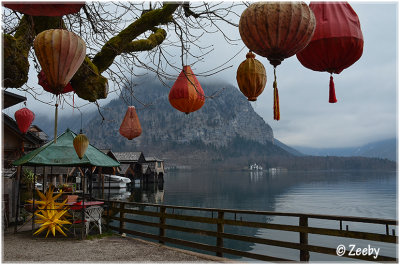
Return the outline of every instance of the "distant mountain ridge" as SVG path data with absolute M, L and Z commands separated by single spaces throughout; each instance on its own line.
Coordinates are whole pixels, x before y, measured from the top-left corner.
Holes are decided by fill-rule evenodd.
M 368 157 L 383 158 L 388 159 L 392 161 L 397 161 L 397 138 L 393 138 L 374 142 L 358 147 L 340 148 L 314 148 L 298 146 L 292 147 L 305 155 L 322 156 L 341 156 L 346 157 L 355 156 Z

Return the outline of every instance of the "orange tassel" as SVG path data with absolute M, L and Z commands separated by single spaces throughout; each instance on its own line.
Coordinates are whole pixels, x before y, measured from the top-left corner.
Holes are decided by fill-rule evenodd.
M 274 111 L 274 120 L 280 120 L 280 116 L 279 99 L 278 90 L 277 86 L 276 75 L 275 66 L 274 69 L 274 80 L 273 84 L 274 90 L 274 107 L 273 105 Z

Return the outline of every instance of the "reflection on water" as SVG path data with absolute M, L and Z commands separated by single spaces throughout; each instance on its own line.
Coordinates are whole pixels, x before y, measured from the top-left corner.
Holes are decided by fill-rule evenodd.
M 164 184 L 135 185 L 129 188 L 130 196 L 122 200 L 151 203 L 212 208 L 256 210 L 283 212 L 308 213 L 394 219 L 397 217 L 397 181 L 395 172 L 281 172 L 272 174 L 264 171 L 222 172 L 202 171 L 185 171 L 183 172 L 171 172 L 166 175 Z M 223 242 L 227 248 L 232 248 L 275 256 L 298 259 L 298 251 L 288 249 L 248 243 L 231 240 L 227 240 Z M 251 228 L 240 228 L 226 226 L 225 232 L 287 241 L 298 242 L 298 233 Z M 353 240 L 334 241 L 330 238 L 316 235 L 309 235 L 310 244 L 329 246 L 335 248 L 341 243 L 358 242 Z M 190 234 L 167 231 L 167 236 L 180 238 L 210 244 L 215 244 L 215 239 L 196 236 Z M 281 217 L 256 217 L 262 219 L 253 221 L 288 224 L 299 221 Z M 352 223 L 349 230 L 372 231 L 382 233 L 382 227 L 377 227 Z M 396 256 L 396 250 L 387 244 L 374 243 L 376 247 L 381 247 L 384 254 L 388 256 Z M 319 221 L 310 221 L 310 225 L 318 227 L 326 226 L 337 229 L 337 222 Z M 338 257 L 311 253 L 311 260 L 318 261 L 337 260 Z M 203 224 L 196 227 L 190 223 L 190 227 L 215 231 L 215 226 Z M 158 233 L 147 227 L 143 227 L 143 232 Z M 174 224 L 180 221 L 170 221 L 169 224 Z M 250 220 L 248 216 L 242 216 L 246 220 Z M 237 258 L 228 254 L 227 258 Z

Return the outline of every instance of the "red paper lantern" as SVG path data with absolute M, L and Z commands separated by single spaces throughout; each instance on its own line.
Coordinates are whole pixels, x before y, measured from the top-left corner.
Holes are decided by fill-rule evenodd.
M 72 4 L 64 4 L 55 2 L 51 3 L 52 2 L 42 3 L 30 3 L 20 3 L 19 4 L 13 3 L 1 3 L 6 7 L 24 14 L 35 16 L 64 16 L 62 15 L 77 13 L 85 4 L 85 2 L 76 2 Z
M 129 106 L 120 127 L 119 131 L 121 135 L 125 137 L 129 140 L 131 140 L 141 135 L 142 131 L 142 130 L 139 119 L 134 106 Z
M 74 91 L 74 90 L 72 87 L 70 81 L 64 88 L 61 92 L 54 91 L 49 85 L 47 81 L 47 79 L 43 70 L 38 74 L 38 80 L 39 80 L 38 84 L 42 86 L 44 90 L 53 94 L 57 95 L 66 93 Z
M 198 110 L 203 106 L 205 101 L 205 97 L 204 92 L 199 82 L 193 72 L 190 66 L 184 66 L 181 72 L 172 87 L 169 94 L 169 101 L 172 106 L 176 109 L 187 114 Z
M 17 110 L 14 115 L 19 129 L 24 135 L 27 132 L 35 117 L 35 114 L 27 108 L 24 108 Z
M 259 2 L 257 3 L 252 3 L 241 15 L 239 23 L 239 30 L 242 40 L 249 49 L 259 55 L 267 58 L 274 67 L 274 80 L 273 84 L 274 90 L 274 120 L 280 120 L 279 99 L 276 78 L 276 68 L 284 59 L 292 56 L 307 46 L 313 35 L 315 28 L 315 18 L 313 13 L 309 7 L 303 2 Z
M 316 17 L 317 23 L 316 29 L 313 37 L 308 46 L 296 55 L 302 65 L 312 70 L 317 71 L 327 72 L 331 74 L 330 81 L 330 91 L 329 102 L 333 103 L 337 102 L 334 87 L 332 73 L 338 74 L 356 62 L 361 56 L 363 52 L 363 37 L 359 20 L 357 15 L 352 8 L 347 2 L 317 2 L 310 3 L 310 7 L 313 11 Z

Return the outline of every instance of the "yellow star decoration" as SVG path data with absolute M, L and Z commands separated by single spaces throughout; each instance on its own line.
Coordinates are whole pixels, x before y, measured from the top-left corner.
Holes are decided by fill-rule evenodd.
M 41 191 L 37 190 L 39 197 L 43 200 L 35 201 L 38 206 L 38 210 L 35 214 L 39 219 L 34 222 L 42 225 L 33 235 L 39 234 L 47 229 L 46 239 L 51 230 L 52 233 L 54 237 L 56 230 L 65 236 L 67 236 L 62 229 L 62 225 L 67 224 L 71 224 L 71 222 L 66 219 L 66 216 L 70 216 L 67 212 L 68 210 L 65 206 L 66 200 L 61 203 L 54 201 L 62 195 L 62 191 L 61 193 L 53 197 L 54 187 L 50 187 L 45 196 Z M 31 199 L 28 203 L 34 203 Z

